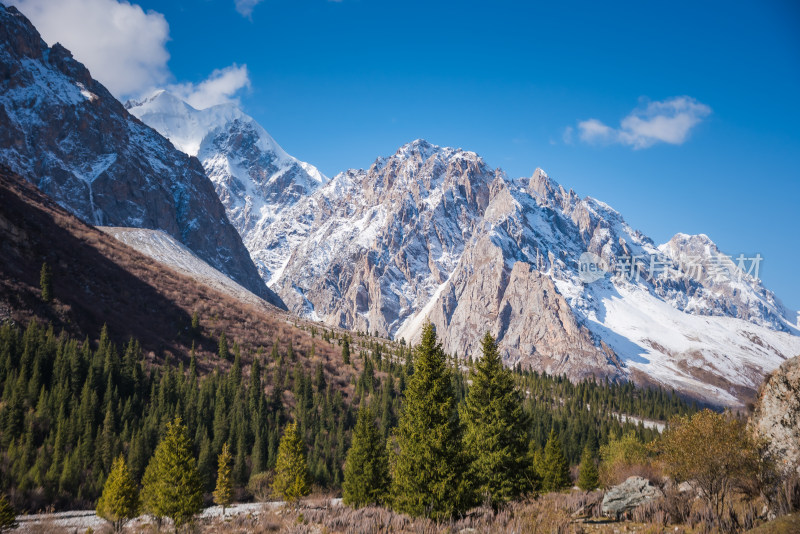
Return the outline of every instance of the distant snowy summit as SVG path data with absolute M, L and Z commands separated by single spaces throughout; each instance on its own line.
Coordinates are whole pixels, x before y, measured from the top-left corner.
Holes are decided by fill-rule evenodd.
M 128 111 L 169 139 L 175 147 L 187 154 L 198 158 L 212 181 L 232 223 L 243 238 L 251 254 L 260 234 L 283 210 L 312 193 L 329 180 L 318 169 L 287 154 L 263 127 L 233 104 L 223 104 L 200 110 L 194 108 L 173 94 L 161 89 L 142 101 L 129 101 L 126 105 Z

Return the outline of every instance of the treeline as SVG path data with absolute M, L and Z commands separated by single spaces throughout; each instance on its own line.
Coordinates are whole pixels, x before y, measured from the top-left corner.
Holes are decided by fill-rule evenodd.
M 303 361 L 313 361 L 313 354 L 298 355 L 291 345 L 273 342 L 271 352 L 243 357 L 235 340 L 220 339 L 219 353 L 233 361 L 201 377 L 194 354 L 187 363 L 166 361 L 160 365 L 148 364 L 135 340 L 119 348 L 112 343 L 105 328 L 96 344 L 55 333 L 52 328 L 32 323 L 24 330 L 9 324 L 0 327 L 0 492 L 7 493 L 16 506 L 33 511 L 52 504 L 58 507 L 94 506 L 117 456 L 123 456 L 133 479 L 140 480 L 169 422 L 180 416 L 187 429 L 205 493 L 214 489 L 220 452 L 228 443 L 233 486 L 244 489 L 255 475 L 275 470 L 280 439 L 287 424 L 294 421 L 306 452 L 311 483 L 323 488 L 340 489 L 344 481 L 344 469 L 358 408 L 369 404 L 380 439 L 389 440 L 398 425 L 408 388 L 419 364 L 412 348 L 375 339 L 336 335 L 345 363 L 358 369 L 348 392 L 329 384 L 321 361 L 304 368 Z M 567 379 L 519 370 L 509 373 L 521 394 L 521 410 L 524 414 L 524 441 L 530 454 L 544 453 L 548 438 L 554 435 L 569 465 L 576 465 L 588 443 L 595 449 L 613 437 L 633 432 L 642 442 L 652 438 L 656 431 L 621 421 L 614 413 L 663 418 L 693 412 L 693 408 L 669 392 L 591 381 L 572 384 Z M 453 359 L 447 359 L 446 369 L 455 405 L 463 410 L 469 394 L 470 371 L 459 371 Z M 333 339 L 335 335 L 323 329 L 322 338 Z
M 688 403 L 674 392 L 658 388 L 649 389 L 637 388 L 631 383 L 616 383 L 591 379 L 573 383 L 563 376 L 554 376 L 516 369 L 514 373 L 521 390 L 526 393 L 523 406 L 531 421 L 530 433 L 533 447 L 543 449 L 551 431 L 555 431 L 562 445 L 564 453 L 571 465 L 580 463 L 583 450 L 588 443 L 595 450 L 599 445 L 608 443 L 611 437 L 633 432 L 642 443 L 650 442 L 659 435 L 652 422 L 666 422 L 673 416 L 691 414 L 697 412 L 697 406 Z M 652 421 L 649 426 L 621 419 L 625 415 Z

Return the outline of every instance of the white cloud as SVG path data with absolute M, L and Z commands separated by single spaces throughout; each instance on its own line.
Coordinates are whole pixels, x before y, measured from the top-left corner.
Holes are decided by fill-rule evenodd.
M 73 53 L 74 58 L 86 65 L 93 77 L 101 82 L 118 98 L 139 97 L 169 83 L 174 77 L 167 65 L 170 56 L 166 48 L 169 37 L 169 26 L 163 14 L 152 11 L 145 12 L 139 5 L 122 0 L 11 0 L 32 22 L 49 45 L 59 42 Z M 193 106 L 200 109 L 216 104 L 233 101 L 236 92 L 250 85 L 247 67 L 234 65 L 213 71 L 209 78 L 199 83 L 183 83 L 168 85 L 169 89 L 185 99 Z M 250 0 L 252 5 L 258 2 Z
M 692 129 L 712 112 L 711 108 L 688 96 L 681 96 L 662 101 L 650 102 L 634 110 L 620 121 L 620 128 L 611 128 L 595 118 L 578 122 L 580 139 L 589 143 L 617 143 L 627 145 L 637 149 L 646 148 L 660 142 L 678 145 L 682 144 L 687 140 Z
M 248 18 L 251 16 L 255 6 L 262 2 L 264 0 L 235 0 L 235 6 L 237 11 L 243 16 Z
M 608 142 L 617 136 L 618 132 L 595 119 L 578 122 L 578 128 L 580 131 L 580 139 L 586 142 Z
M 169 55 L 165 47 L 169 37 L 169 26 L 163 15 L 153 11 L 144 11 L 139 5 L 113 0 L 11 0 L 33 23 L 49 45 L 59 42 L 73 53 L 74 57 L 86 65 L 94 77 L 100 81 L 118 98 L 137 94 L 146 89 L 163 84 L 170 78 L 170 72 L 167 66 Z
M 188 104 L 197 109 L 204 109 L 214 105 L 229 102 L 236 102 L 234 95 L 242 89 L 251 87 L 246 65 L 239 66 L 234 64 L 223 69 L 216 70 L 205 80 L 197 84 L 187 83 L 172 85 L 168 87 L 169 91 L 184 99 Z

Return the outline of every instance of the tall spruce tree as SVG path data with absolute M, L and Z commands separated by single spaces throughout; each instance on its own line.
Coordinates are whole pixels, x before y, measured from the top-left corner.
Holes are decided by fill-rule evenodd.
M 344 336 L 343 340 L 341 353 L 344 364 L 349 365 L 350 363 L 350 346 L 349 342 L 348 337 Z
M 278 447 L 275 478 L 272 486 L 274 496 L 290 502 L 295 502 L 310 493 L 309 474 L 304 445 L 298 433 L 297 423 L 293 422 L 287 425 Z
M 397 510 L 413 516 L 426 516 L 436 519 L 447 519 L 465 510 L 469 503 L 467 488 L 464 478 L 465 458 L 462 449 L 462 431 L 457 412 L 455 395 L 452 386 L 452 373 L 446 364 L 446 356 L 436 337 L 436 333 L 432 324 L 426 322 L 414 359 L 414 372 L 406 390 L 406 400 L 401 412 L 398 425 L 393 436 L 390 461 L 392 475 L 391 496 L 393 507 Z
M 540 471 L 542 478 L 542 487 L 544 491 L 555 492 L 568 488 L 571 484 L 568 461 L 564 455 L 559 438 L 556 434 L 554 429 L 551 429 L 544 451 L 543 462 Z
M 362 401 L 353 435 L 351 448 L 348 453 L 344 469 L 343 500 L 345 504 L 357 507 L 381 503 L 386 496 L 389 484 L 388 461 L 385 443 L 380 432 L 375 423 L 373 410 Z
M 42 265 L 40 272 L 40 281 L 41 297 L 44 302 L 50 302 L 52 299 L 52 271 L 49 265 L 45 261 Z
M 591 491 L 595 489 L 599 486 L 599 473 L 595 458 L 590 445 L 588 443 L 583 452 L 579 468 L 579 475 L 577 484 L 579 488 L 585 491 Z
M 468 476 L 475 491 L 475 498 L 496 509 L 500 504 L 510 501 L 535 488 L 535 473 L 531 466 L 528 454 L 527 419 L 523 409 L 523 398 L 514 381 L 511 371 L 504 367 L 494 339 L 488 331 L 482 341 L 482 356 L 471 372 L 472 385 L 463 406 L 462 419 L 465 425 L 464 446 L 470 462 Z
M 225 360 L 229 360 L 229 350 L 228 346 L 227 339 L 225 332 L 222 332 L 220 335 L 218 345 L 218 355 L 220 359 Z
M 134 480 L 122 456 L 118 456 L 113 462 L 110 473 L 105 483 L 102 494 L 97 503 L 96 509 L 97 515 L 109 521 L 112 525 L 114 532 L 121 532 L 123 527 L 126 522 L 138 516 L 140 505 L 138 486 Z
M 177 529 L 191 521 L 202 508 L 202 482 L 192 451 L 192 444 L 186 428 L 178 416 L 174 421 L 167 424 L 165 436 L 157 447 L 145 471 L 143 479 L 142 502 L 145 510 L 157 518 L 168 517 L 172 519 Z
M 225 514 L 225 508 L 230 505 L 232 501 L 233 491 L 231 472 L 231 466 L 232 458 L 227 441 L 223 446 L 222 450 L 218 458 L 218 464 L 216 488 L 213 494 L 214 502 L 218 505 L 222 507 L 222 513 L 223 519 Z

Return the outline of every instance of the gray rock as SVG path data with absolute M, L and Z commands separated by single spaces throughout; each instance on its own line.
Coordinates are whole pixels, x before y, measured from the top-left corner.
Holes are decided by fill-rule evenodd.
M 605 494 L 602 504 L 602 513 L 606 515 L 611 515 L 618 517 L 623 514 L 640 506 L 663 496 L 662 491 L 650 483 L 647 479 L 636 476 L 631 476 L 623 483 L 613 487 Z
M 787 360 L 765 380 L 759 392 L 759 396 L 751 422 L 751 426 L 757 438 L 766 441 L 770 452 L 784 472 L 795 471 L 800 474 L 800 356 Z

